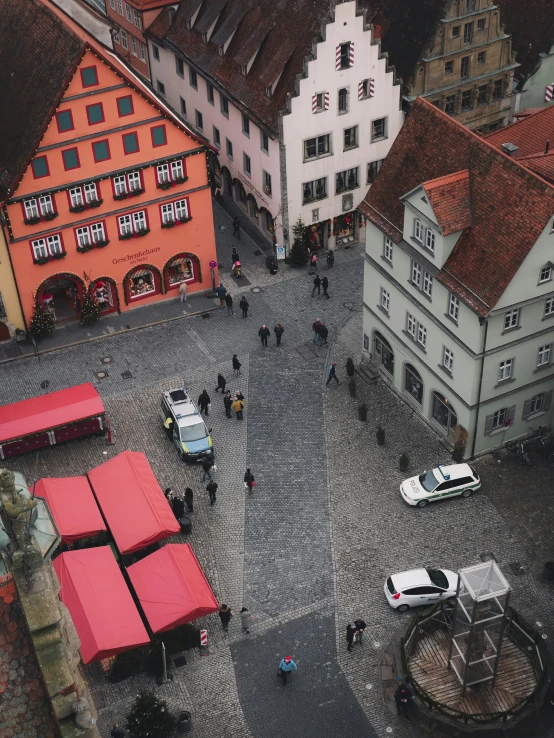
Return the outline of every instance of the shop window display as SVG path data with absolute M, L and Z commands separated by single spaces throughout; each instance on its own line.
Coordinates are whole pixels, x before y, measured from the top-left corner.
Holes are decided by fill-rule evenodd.
M 337 245 L 343 245 L 347 246 L 352 244 L 357 238 L 356 220 L 354 212 L 351 212 L 335 218 L 335 233 Z
M 131 274 L 128 281 L 129 289 L 129 295 L 131 299 L 141 297 L 158 292 L 158 289 L 156 285 L 156 279 L 154 273 L 148 269 L 140 269 Z
M 117 309 L 116 300 L 114 293 L 115 288 L 109 280 L 100 279 L 91 287 L 90 294 L 100 309 L 101 313 L 105 313 L 112 312 Z
M 189 259 L 185 257 L 177 257 L 168 264 L 167 271 L 168 288 L 177 287 L 182 282 L 187 282 L 194 279 L 194 271 L 193 262 Z

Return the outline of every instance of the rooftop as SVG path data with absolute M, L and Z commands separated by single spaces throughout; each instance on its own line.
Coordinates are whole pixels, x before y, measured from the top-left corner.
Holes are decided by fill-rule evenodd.
M 471 210 L 469 180 L 469 171 L 465 170 L 460 172 L 435 179 L 423 183 L 423 187 L 429 202 L 438 221 L 442 234 L 446 236 L 461 231 L 470 226 L 471 222 Z

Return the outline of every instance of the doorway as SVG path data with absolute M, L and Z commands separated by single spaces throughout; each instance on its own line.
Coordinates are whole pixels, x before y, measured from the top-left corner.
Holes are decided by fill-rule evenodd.
M 54 318 L 56 323 L 72 321 L 80 319 L 83 291 L 83 283 L 79 278 L 73 275 L 65 274 L 58 274 L 47 279 L 41 286 L 37 292 L 38 300 L 42 306 L 49 309 L 53 312 Z
M 387 340 L 377 331 L 374 332 L 374 356 L 376 361 L 382 365 L 392 377 L 394 373 L 394 354 L 391 346 Z
M 453 438 L 454 434 L 454 428 L 458 422 L 457 415 L 446 397 L 437 392 L 433 392 L 432 409 L 432 417 L 441 427 L 448 438 Z

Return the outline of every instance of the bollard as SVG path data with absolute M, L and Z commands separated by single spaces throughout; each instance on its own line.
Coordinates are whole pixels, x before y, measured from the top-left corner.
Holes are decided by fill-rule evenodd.
M 112 429 L 111 423 L 109 419 L 107 421 L 107 431 L 108 445 L 114 445 Z

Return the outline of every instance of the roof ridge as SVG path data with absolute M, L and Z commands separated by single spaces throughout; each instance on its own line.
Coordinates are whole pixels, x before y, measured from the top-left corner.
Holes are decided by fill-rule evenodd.
M 459 181 L 463 179 L 469 178 L 469 169 L 465 169 L 461 170 L 429 180 L 422 182 L 422 186 L 427 186 L 431 185 L 438 186 L 437 184 L 443 180 L 448 180 L 448 183 L 455 182 Z

